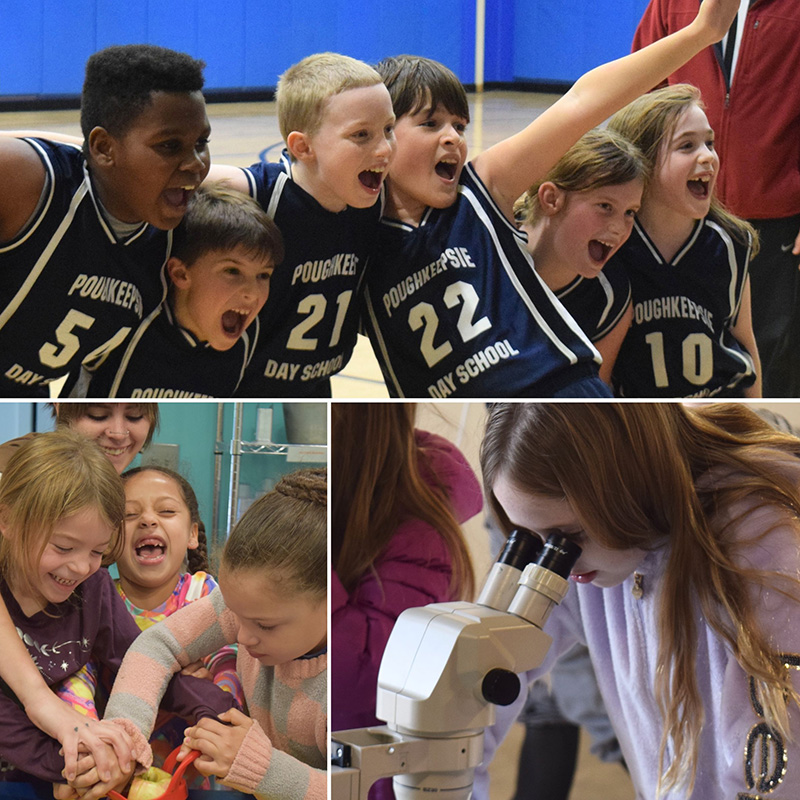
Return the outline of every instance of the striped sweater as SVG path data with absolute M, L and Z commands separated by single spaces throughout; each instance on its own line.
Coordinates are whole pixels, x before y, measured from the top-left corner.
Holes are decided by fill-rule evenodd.
M 327 738 L 327 654 L 274 666 L 264 667 L 243 648 L 238 648 L 237 669 L 243 687 L 248 713 L 255 723 L 249 730 L 224 781 L 226 785 L 270 800 L 326 800 Z M 211 594 L 187 606 L 141 634 L 126 654 L 108 703 L 105 719 L 117 719 L 133 738 L 137 760 L 144 766 L 150 766 L 151 755 L 147 740 L 153 728 L 158 708 L 172 675 L 183 667 L 237 640 L 237 624 L 233 613 L 226 607 L 220 589 L 215 589 Z

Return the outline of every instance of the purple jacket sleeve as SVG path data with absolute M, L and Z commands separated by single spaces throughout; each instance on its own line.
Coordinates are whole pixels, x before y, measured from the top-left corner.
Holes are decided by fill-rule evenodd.
M 334 571 L 331 580 L 331 636 L 332 731 L 376 724 L 375 695 L 381 658 L 393 626 L 400 613 L 408 608 L 449 600 L 449 586 L 452 573 L 451 558 L 443 539 L 431 526 L 418 520 L 407 520 L 398 527 L 388 546 L 375 562 L 374 569 L 365 575 L 352 593 L 348 594 Z M 482 505 L 480 485 L 463 456 L 451 443 L 433 434 L 418 432 L 417 439 L 424 452 L 423 473 L 443 486 L 451 499 L 457 519 L 462 522 L 479 512 Z
M 61 746 L 59 742 L 41 731 L 29 720 L 23 708 L 0 691 L 0 718 L 3 722 L 0 726 L 0 757 L 33 776 L 49 782 L 63 782 L 61 772 L 64 767 L 64 759 L 59 753 Z

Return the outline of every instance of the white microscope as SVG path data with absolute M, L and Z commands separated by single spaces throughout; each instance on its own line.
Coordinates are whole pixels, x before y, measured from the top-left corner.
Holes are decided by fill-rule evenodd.
M 568 576 L 581 552 L 580 547 L 558 535 L 551 535 L 545 543 L 528 531 L 515 530 L 491 571 L 476 603 L 459 602 L 435 604 L 406 610 L 397 619 L 383 656 L 378 679 L 376 716 L 387 723 L 383 726 L 334 732 L 331 737 L 331 800 L 366 800 L 370 786 L 380 778 L 392 776 L 396 800 L 468 800 L 471 794 L 474 770 L 483 760 L 484 729 L 495 722 L 495 705 L 510 705 L 522 690 L 518 674 L 541 665 L 552 640 L 542 629 L 553 607 L 562 600 L 568 589 Z M 432 796 L 443 792 L 443 799 Z

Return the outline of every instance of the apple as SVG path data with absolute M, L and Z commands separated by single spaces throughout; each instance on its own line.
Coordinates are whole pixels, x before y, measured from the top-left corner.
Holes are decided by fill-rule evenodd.
M 132 782 L 128 795 L 128 800 L 153 800 L 163 794 L 167 789 L 173 775 L 157 767 L 151 767 L 143 773 L 135 777 Z

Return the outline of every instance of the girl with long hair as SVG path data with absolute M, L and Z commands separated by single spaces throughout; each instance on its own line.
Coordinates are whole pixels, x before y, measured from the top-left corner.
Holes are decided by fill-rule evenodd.
M 332 731 L 376 724 L 375 703 L 378 671 L 385 646 L 398 615 L 407 608 L 456 599 L 473 599 L 474 579 L 470 558 L 459 524 L 481 511 L 481 487 L 463 455 L 447 439 L 415 428 L 416 404 L 387 403 L 354 404 L 336 403 L 331 406 L 332 512 L 331 636 L 336 655 L 332 673 Z
M 527 248 L 533 257 L 537 272 L 576 321 L 601 354 L 600 376 L 609 386 L 617 354 L 631 323 L 632 315 L 630 280 L 621 265 L 607 263 L 629 237 L 650 168 L 637 148 L 620 135 L 603 129 L 592 129 L 577 141 L 539 183 L 534 184 L 515 205 L 515 216 L 521 229 L 528 234 Z
M 186 730 L 183 750 L 196 749 L 202 753 L 193 764 L 203 776 L 215 775 L 225 785 L 254 796 L 276 800 L 324 800 L 327 796 L 327 470 L 317 468 L 299 470 L 282 477 L 274 489 L 256 500 L 237 523 L 226 542 L 216 589 L 143 631 L 127 653 L 106 710 L 106 717 L 125 728 L 141 752 L 137 760 L 146 768 L 152 759 L 147 745 L 170 675 L 225 646 L 239 642 L 236 669 L 244 691 L 247 715 L 234 708 L 215 719 L 204 719 Z M 88 772 L 75 779 L 84 789 L 96 782 L 95 776 Z
M 79 716 L 70 704 L 61 702 L 52 692 L 29 657 L 0 597 L 0 676 L 23 705 L 30 719 L 44 732 L 61 742 L 64 752 L 66 778 L 71 779 L 75 774 L 79 747 L 92 753 L 102 774 L 110 778 L 113 761 L 126 765 L 131 755 L 130 741 L 124 731 L 86 716 Z M 57 428 L 74 430 L 95 442 L 120 474 L 126 469 L 144 447 L 150 443 L 159 425 L 159 409 L 157 403 L 58 402 L 51 405 Z M 9 460 L 17 450 L 38 434 L 31 433 L 0 445 L 0 475 L 4 471 Z
M 78 432 L 61 430 L 32 437 L 13 454 L 0 482 L 0 592 L 10 617 L 46 683 L 52 686 L 79 672 L 90 660 L 102 666 L 101 674 L 115 675 L 123 655 L 140 631 L 128 612 L 101 563 L 114 560 L 123 547 L 125 504 L 124 489 L 115 468 L 97 445 Z M 38 729 L 12 696 L 0 691 L 2 719 L 0 749 L 4 762 L 0 779 L 8 781 L 63 783 L 64 760 L 57 741 Z M 189 718 L 226 711 L 235 701 L 207 681 L 180 680 L 173 687 L 167 709 Z M 101 780 L 103 791 L 123 786 L 130 776 L 130 765 L 111 763 L 109 780 Z M 97 758 L 83 758 L 84 769 L 94 769 Z
M 617 395 L 636 398 L 708 396 L 729 397 L 761 397 L 760 363 L 751 321 L 749 263 L 759 246 L 753 226 L 729 213 L 714 195 L 720 164 L 712 132 L 697 89 L 689 84 L 676 84 L 644 95 L 613 115 L 608 126 L 628 139 L 642 151 L 652 170 L 631 236 L 613 260 L 627 271 L 632 287 L 633 322 L 619 353 L 613 376 Z
M 734 404 L 691 406 L 676 404 L 531 404 L 497 404 L 490 410 L 481 458 L 487 497 L 504 528 L 525 527 L 544 537 L 557 531 L 583 548 L 571 576 L 576 584 L 546 625 L 555 640 L 541 669 L 529 673 L 531 681 L 542 674 L 577 641 L 586 643 L 638 797 L 704 800 L 714 797 L 797 796 L 800 791 L 798 691 L 800 586 L 800 440 L 775 430 L 744 406 Z M 497 738 L 515 717 L 513 709 L 498 711 L 499 725 L 488 737 L 488 761 Z

